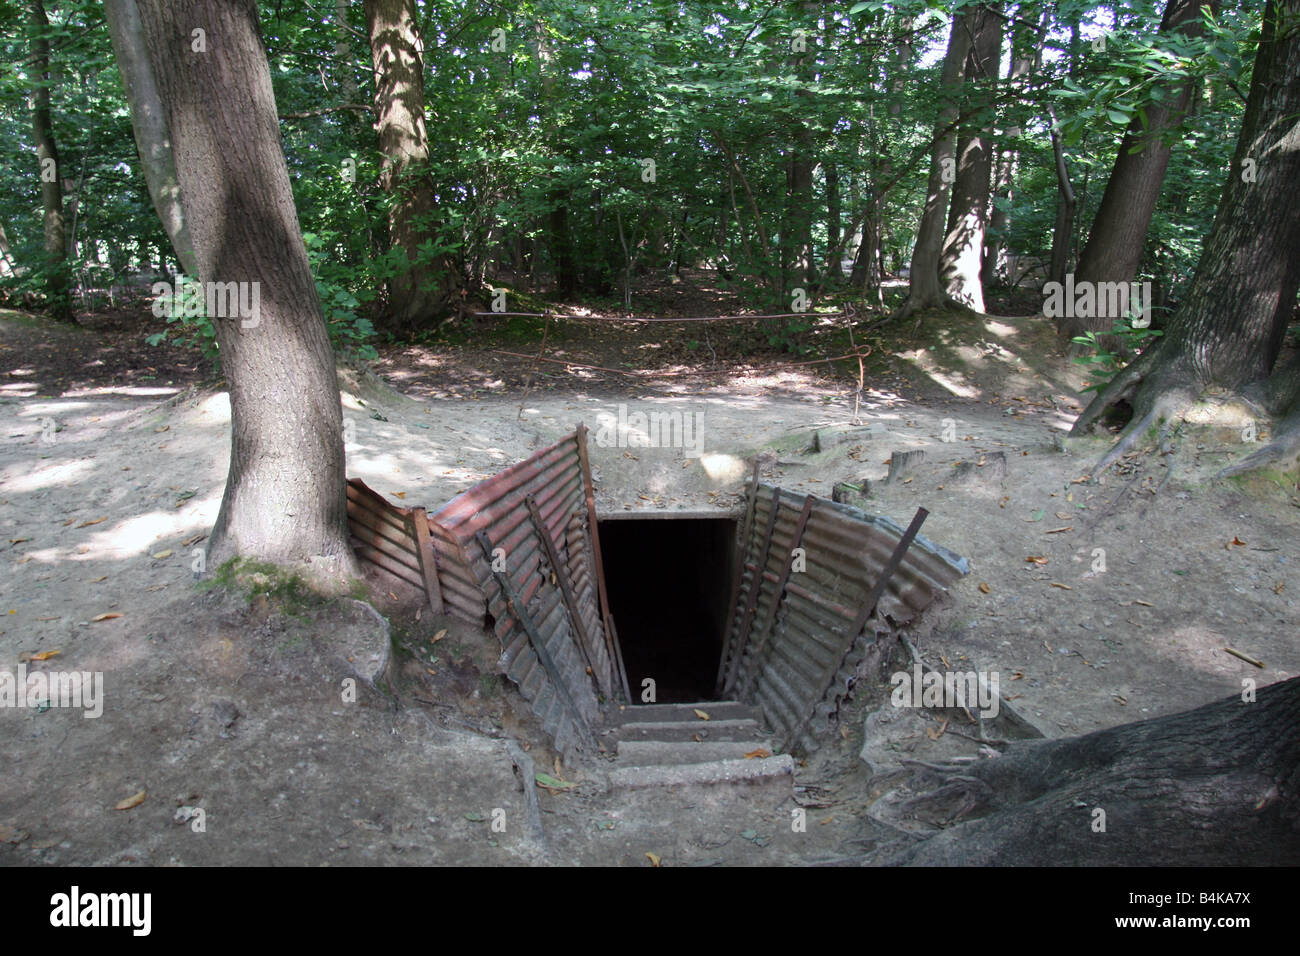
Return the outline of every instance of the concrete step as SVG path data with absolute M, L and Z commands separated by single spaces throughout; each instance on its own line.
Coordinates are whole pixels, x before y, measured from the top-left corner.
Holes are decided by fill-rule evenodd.
M 627 705 L 613 716 L 615 722 L 621 724 L 641 722 L 696 722 L 705 726 L 716 721 L 727 720 L 759 719 L 761 715 L 756 709 L 735 701 L 708 701 L 695 703 L 669 704 Z M 709 715 L 709 720 L 704 720 L 693 713 L 697 709 Z
M 694 742 L 694 737 L 699 736 L 702 741 L 722 741 L 747 740 L 762 737 L 763 733 L 759 723 L 753 719 L 735 720 L 712 720 L 704 722 L 697 719 L 691 722 L 636 721 L 616 727 L 616 738 L 621 741 L 638 740 L 652 740 Z
M 619 741 L 617 763 L 621 766 L 643 766 L 696 763 L 721 760 L 743 760 L 745 754 L 761 749 L 772 752 L 772 742 L 759 739 L 751 739 L 740 741 L 698 742 L 690 741 Z
M 618 767 L 611 772 L 610 781 L 613 786 L 626 789 L 635 789 L 652 787 L 730 784 L 764 785 L 773 784 L 789 789 L 793 783 L 793 758 L 786 753 L 772 757 L 734 760 L 717 760 L 701 763 L 672 764 Z

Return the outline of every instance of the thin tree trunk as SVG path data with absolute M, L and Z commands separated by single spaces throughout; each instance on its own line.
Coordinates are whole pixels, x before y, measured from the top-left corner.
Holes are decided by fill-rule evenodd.
M 1055 110 L 1049 104 L 1050 136 L 1058 187 L 1056 217 L 1053 230 L 1050 263 L 1048 274 L 1049 281 L 1063 284 L 1068 267 L 1073 237 L 1077 199 L 1071 180 Z M 1068 50 L 1069 72 L 1073 76 L 1077 63 L 1077 55 L 1080 37 L 1080 27 L 1077 19 L 1072 23 Z
M 155 210 L 185 273 L 196 274 L 197 267 L 181 201 L 171 144 L 154 75 L 145 50 L 136 0 L 104 0 L 114 54 L 131 110 L 132 127 L 143 174 Z
M 824 166 L 828 247 L 833 250 L 839 247 L 842 229 L 841 218 L 840 183 L 837 165 L 832 161 L 828 161 Z M 840 255 L 832 256 L 827 268 L 835 280 L 843 278 Z
M 247 316 L 213 319 L 230 393 L 232 446 L 226 488 L 208 546 L 209 564 L 237 556 L 288 565 L 323 589 L 341 588 L 360 571 L 348 540 L 341 403 L 332 352 L 301 234 L 282 146 L 270 73 L 259 30 L 257 7 L 251 0 L 139 0 L 140 21 L 170 136 L 200 279 L 208 289 L 213 282 L 242 284 L 241 297 L 257 305 Z M 192 49 L 192 30 L 204 30 L 206 52 Z
M 1162 100 L 1151 99 L 1144 105 L 1145 119 L 1136 115 L 1128 126 L 1075 272 L 1075 283 L 1132 282 L 1138 272 L 1150 223 L 1161 191 L 1172 150 L 1170 134 L 1182 126 L 1196 83 L 1190 79 L 1154 87 L 1162 93 Z M 1192 38 L 1201 35 L 1203 6 L 1216 11 L 1219 3 L 1202 0 L 1168 0 L 1160 28 L 1161 34 L 1181 34 Z M 1088 331 L 1108 332 L 1114 317 L 1091 314 L 1061 318 L 1059 328 L 1063 336 L 1072 337 Z
M 32 71 L 34 78 L 31 100 L 34 138 L 39 166 L 43 215 L 45 286 L 49 315 L 62 321 L 73 321 L 70 292 L 71 278 L 68 258 L 62 175 L 62 169 L 51 120 L 51 91 L 53 84 L 49 38 L 50 24 L 42 0 L 31 0 L 30 13 L 32 24 Z
M 358 89 L 354 69 L 353 46 L 353 34 L 348 22 L 350 0 L 335 0 L 335 39 L 333 54 L 336 61 L 334 70 L 339 88 L 341 103 L 358 103 Z

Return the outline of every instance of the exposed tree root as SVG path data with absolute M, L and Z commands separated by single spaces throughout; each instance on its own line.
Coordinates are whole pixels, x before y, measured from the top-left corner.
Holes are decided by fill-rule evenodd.
M 1221 470 L 1216 477 L 1223 478 L 1240 475 L 1260 469 L 1274 466 L 1289 467 L 1295 465 L 1300 457 L 1300 413 L 1296 413 L 1280 423 L 1272 441 L 1266 446 L 1243 459 Z
M 1299 678 L 1259 689 L 1253 702 L 1235 696 L 1186 712 L 1115 727 L 1074 738 L 1013 743 L 1006 755 L 966 763 L 909 765 L 913 780 L 936 787 L 897 807 L 925 811 L 956 805 L 954 818 L 929 821 L 940 827 L 963 815 L 975 817 L 938 831 L 922 841 L 900 840 L 881 848 L 862 862 L 891 865 L 1101 865 L 1121 863 L 1151 865 L 1290 865 L 1300 853 L 1300 682 Z

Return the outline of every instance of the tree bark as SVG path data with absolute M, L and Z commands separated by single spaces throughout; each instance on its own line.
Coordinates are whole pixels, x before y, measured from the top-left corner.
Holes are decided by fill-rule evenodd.
M 839 248 L 842 232 L 840 189 L 838 169 L 834 161 L 828 161 L 824 166 L 828 247 L 833 250 Z M 840 255 L 832 257 L 827 266 L 831 276 L 837 280 L 843 277 Z
M 389 213 L 389 240 L 398 271 L 388 281 L 388 298 L 382 324 L 395 333 L 409 333 L 431 325 L 449 312 L 453 294 L 455 266 L 445 254 L 431 258 L 418 249 L 430 236 L 435 209 L 435 192 L 428 168 L 429 149 L 425 123 L 422 46 L 414 0 L 365 0 L 364 5 L 374 71 L 374 99 L 379 146 L 382 156 L 381 185 L 393 198 Z
M 70 290 L 71 278 L 68 254 L 61 165 L 51 120 L 51 91 L 53 84 L 49 38 L 50 24 L 42 0 L 31 0 L 30 13 L 32 28 L 32 69 L 34 80 L 31 102 L 34 138 L 38 158 L 43 215 L 45 290 L 48 314 L 61 321 L 73 321 Z
M 1300 852 L 1300 677 L 1259 689 L 1253 702 L 1236 696 L 1189 711 L 1059 740 L 1012 743 L 1005 754 L 970 764 L 917 768 L 918 776 L 935 778 L 941 786 L 910 802 L 910 815 L 941 825 L 958 822 L 915 845 L 885 848 L 872 862 L 896 865 L 1029 866 L 1178 866 L 1293 865 Z
M 154 207 L 184 272 L 191 275 L 197 274 L 197 266 L 182 206 L 170 139 L 152 67 L 143 44 L 143 35 L 136 0 L 104 0 L 114 54 L 131 112 L 132 127 L 144 177 Z
M 230 465 L 225 491 L 208 546 L 209 564 L 237 556 L 290 566 L 323 590 L 340 589 L 360 571 L 348 541 L 341 403 L 332 352 L 301 234 L 281 143 L 270 74 L 253 0 L 139 0 L 140 19 L 172 146 L 201 282 L 241 282 L 258 304 L 251 317 L 213 318 L 230 395 L 232 440 Z M 206 52 L 196 51 L 195 30 L 201 30 Z
M 1097 467 L 1102 470 L 1133 446 L 1150 425 L 1180 413 L 1208 386 L 1265 396 L 1300 289 L 1300 206 L 1294 199 L 1300 188 L 1300 29 L 1300 0 L 1270 0 L 1266 5 L 1247 104 L 1232 164 L 1211 231 L 1192 280 L 1159 343 L 1114 377 L 1074 424 L 1075 434 L 1085 431 L 1112 405 L 1131 398 L 1134 417 L 1121 439 Z M 1275 399 L 1270 410 L 1294 421 L 1296 407 L 1281 408 Z M 1298 435 L 1293 424 L 1280 437 L 1297 449 Z M 1279 449 L 1261 451 L 1265 459 Z
M 960 136 L 957 149 L 957 165 L 948 222 L 948 231 L 943 244 L 940 269 L 946 293 L 952 299 L 979 312 L 985 311 L 981 272 L 985 235 L 988 223 L 992 158 L 992 115 L 982 129 L 967 130 Z M 974 38 L 967 60 L 967 90 L 970 97 L 991 107 L 991 93 L 998 77 L 1002 30 L 999 3 L 979 5 L 971 18 Z
M 1058 187 L 1056 213 L 1053 230 L 1048 279 L 1054 282 L 1063 283 L 1068 268 L 1073 239 L 1077 200 L 1064 151 L 1064 147 L 1054 107 L 1049 104 L 1047 110 L 1050 123 L 1049 132 Z M 1070 38 L 1068 48 L 1068 72 L 1072 77 L 1076 71 L 1078 49 L 1080 38 L 1080 28 L 1077 16 L 1070 25 Z
M 1161 190 L 1172 151 L 1169 134 L 1181 127 L 1193 93 L 1194 81 L 1188 80 L 1157 85 L 1162 98 L 1145 103 L 1145 123 L 1137 115 L 1130 123 L 1122 142 L 1089 235 L 1075 270 L 1075 283 L 1131 282 L 1138 273 L 1147 233 Z M 1217 10 L 1217 0 L 1168 0 L 1159 33 L 1198 37 L 1202 32 L 1202 6 Z M 1114 317 L 1091 315 L 1062 317 L 1058 328 L 1067 339 L 1087 331 L 1104 332 L 1110 329 Z
M 965 77 L 967 58 L 971 47 L 973 12 L 968 11 L 954 17 L 940 79 L 942 102 L 936 124 L 938 135 L 933 146 L 925 203 L 911 260 L 908 299 L 895 311 L 894 318 L 901 318 L 923 309 L 948 304 L 939 273 L 951 181 L 955 176 L 955 129 L 951 129 L 959 115 L 958 97 Z

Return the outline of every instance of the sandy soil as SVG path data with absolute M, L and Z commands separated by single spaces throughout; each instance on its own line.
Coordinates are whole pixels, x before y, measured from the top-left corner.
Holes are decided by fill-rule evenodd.
M 807 834 L 790 832 L 790 799 L 760 791 L 724 799 L 608 794 L 599 765 L 560 768 L 577 789 L 541 796 L 548 843 L 543 850 L 524 834 L 524 799 L 504 741 L 519 737 L 542 769 L 554 767 L 544 739 L 491 669 L 492 651 L 477 634 L 462 634 L 438 685 L 399 660 L 396 698 L 363 680 L 388 649 L 387 625 L 356 609 L 306 607 L 299 615 L 196 588 L 193 564 L 219 504 L 228 460 L 228 404 L 222 391 L 149 382 L 53 389 L 14 373 L 43 331 L 0 318 L 6 377 L 0 384 L 0 666 L 105 672 L 105 715 L 92 721 L 71 710 L 0 709 L 0 863 L 599 863 L 648 865 L 647 851 L 669 864 L 770 863 L 836 859 L 862 852 L 884 836 L 865 816 L 872 782 L 859 753 L 868 721 L 879 754 L 975 752 L 976 742 L 941 732 L 935 715 L 918 714 L 887 731 L 867 719 L 884 699 L 867 681 L 828 744 L 800 768 L 801 800 L 814 803 Z M 558 372 L 525 395 L 510 387 L 429 401 L 400 396 L 366 373 L 344 373 L 349 472 L 382 493 L 431 508 L 600 414 L 664 409 L 704 413 L 705 457 L 687 460 L 679 449 L 591 447 L 600 510 L 738 510 L 748 463 L 759 457 L 765 480 L 828 496 L 835 481 L 872 479 L 875 495 L 866 506 L 905 524 L 918 505 L 931 510 L 924 535 L 970 558 L 973 569 L 911 635 L 920 655 L 933 665 L 999 671 L 1003 696 L 1044 735 L 1074 734 L 1195 706 L 1239 691 L 1245 677 L 1266 684 L 1300 674 L 1300 503 L 1294 481 L 1214 482 L 1214 472 L 1249 449 L 1236 428 L 1183 428 L 1170 454 L 1131 459 L 1099 482 L 1080 481 L 1106 445 L 1100 440 L 1062 440 L 1078 408 L 1078 377 L 1028 320 L 988 320 L 981 335 L 902 353 L 905 387 L 872 389 L 801 369 L 751 370 L 695 389 L 673 382 L 591 380 Z M 917 448 L 926 456 L 902 481 L 883 483 L 891 454 Z M 398 646 L 419 647 L 443 621 L 402 622 Z M 205 809 L 206 832 L 175 821 L 179 806 Z M 361 678 L 357 703 L 342 702 L 338 688 L 349 676 Z M 143 789 L 147 798 L 129 811 L 112 807 Z M 1261 670 L 1223 651 L 1230 646 L 1265 663 Z M 505 810 L 506 832 L 492 831 L 493 809 Z M 816 430 L 824 450 L 807 452 Z

